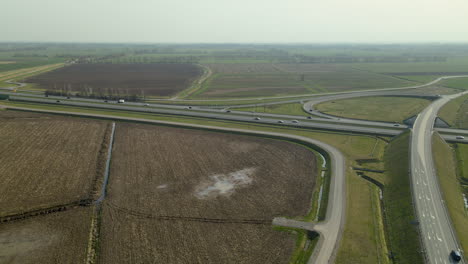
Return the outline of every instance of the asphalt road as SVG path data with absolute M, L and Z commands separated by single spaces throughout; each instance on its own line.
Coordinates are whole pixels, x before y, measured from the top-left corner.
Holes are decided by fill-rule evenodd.
M 316 231 L 320 233 L 319 241 L 308 263 L 333 263 L 335 259 L 345 222 L 346 195 L 345 180 L 345 159 L 339 150 L 327 144 L 317 140 L 305 137 L 295 135 L 271 132 L 266 132 L 246 129 L 226 128 L 192 124 L 163 121 L 150 120 L 141 118 L 120 117 L 108 115 L 81 113 L 63 111 L 47 110 L 19 107 L 13 107 L 7 106 L 8 109 L 26 110 L 47 113 L 55 113 L 80 116 L 89 117 L 96 117 L 124 121 L 136 121 L 157 124 L 173 125 L 185 127 L 208 129 L 221 131 L 247 133 L 254 135 L 263 135 L 296 140 L 312 144 L 324 150 L 329 154 L 331 170 L 331 179 L 327 213 L 325 221 L 316 224 Z
M 232 113 L 227 113 L 218 111 L 212 112 L 198 111 L 192 108 L 192 110 L 187 110 L 186 107 L 182 108 L 159 108 L 140 106 L 121 105 L 116 103 L 100 104 L 69 100 L 61 100 L 58 102 L 49 99 L 33 97 L 19 97 L 11 96 L 11 100 L 18 100 L 30 102 L 46 103 L 58 105 L 88 107 L 92 107 L 102 109 L 117 110 L 134 111 L 150 113 L 165 114 L 182 116 L 206 118 L 222 120 L 248 122 L 259 124 L 272 124 L 290 127 L 306 128 L 359 133 L 388 136 L 394 136 L 400 134 L 406 126 L 394 127 L 385 122 L 382 127 L 369 127 L 361 125 L 331 122 L 327 119 L 324 123 L 322 119 L 308 120 L 307 117 L 287 116 L 291 118 L 297 118 L 297 123 L 292 120 L 284 119 L 285 115 L 273 115 L 269 114 L 265 115 L 256 114 L 254 115 L 247 113 L 238 114 L 238 112 Z M 374 122 L 378 126 L 380 122 Z M 277 123 L 281 120 L 284 123 Z
M 430 105 L 418 116 L 412 129 L 411 146 L 411 172 L 413 196 L 419 221 L 421 236 L 424 245 L 426 257 L 428 262 L 433 264 L 448 263 L 453 263 L 449 256 L 451 250 L 458 249 L 459 245 L 446 209 L 440 189 L 433 161 L 432 150 L 432 141 L 433 125 L 438 111 L 446 102 L 468 92 L 464 93 L 448 96 L 444 96 Z

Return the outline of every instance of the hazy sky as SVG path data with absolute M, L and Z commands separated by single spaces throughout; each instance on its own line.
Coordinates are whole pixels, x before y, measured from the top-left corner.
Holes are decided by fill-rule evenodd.
M 229 0 L 39 0 L 1 0 L 0 31 L 0 41 L 121 42 L 179 42 L 202 43 L 212 42 L 235 43 L 239 42 L 284 43 L 373 42 L 468 42 L 468 0 Z

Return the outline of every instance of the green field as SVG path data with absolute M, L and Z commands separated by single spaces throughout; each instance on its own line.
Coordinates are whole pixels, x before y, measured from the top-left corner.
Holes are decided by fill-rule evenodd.
M 222 98 L 276 96 L 328 92 L 338 92 L 352 90 L 387 88 L 409 86 L 415 84 L 415 82 L 377 73 L 353 69 L 351 65 L 295 64 L 211 64 L 206 66 L 212 69 L 213 74 L 191 98 Z
M 302 104 L 298 103 L 288 103 L 286 104 L 266 105 L 262 106 L 245 108 L 231 108 L 234 110 L 242 111 L 255 112 L 264 113 L 281 114 L 296 115 L 307 116 L 311 116 L 302 110 Z
M 464 252 L 468 252 L 468 224 L 468 212 L 464 206 L 461 182 L 467 183 L 467 179 L 465 174 L 462 174 L 467 167 L 464 163 L 468 161 L 468 149 L 465 145 L 457 144 L 457 155 L 455 156 L 452 148 L 436 133 L 433 138 L 433 147 L 434 159 L 438 177 L 445 203 L 447 207 L 459 241 Z M 457 171 L 457 165 L 460 170 Z
M 452 100 L 441 108 L 439 111 L 438 116 L 448 123 L 451 127 L 468 129 L 468 95 L 464 95 Z
M 394 263 L 423 263 L 422 255 L 417 252 L 421 251 L 418 234 L 416 226 L 411 224 L 415 217 L 413 206 L 409 170 L 409 133 L 406 132 L 391 141 L 387 147 L 385 153 L 385 168 L 386 170 L 384 182 L 384 202 L 386 210 L 389 242 L 394 258 Z
M 350 118 L 371 120 L 393 122 L 400 122 L 418 113 L 431 103 L 429 100 L 416 98 L 396 97 L 364 97 L 360 98 L 355 98 L 330 101 L 316 105 L 316 109 L 324 113 L 337 116 Z
M 441 85 L 448 87 L 457 89 L 461 89 L 465 90 L 468 89 L 468 76 L 467 78 L 463 78 L 449 79 L 442 81 Z

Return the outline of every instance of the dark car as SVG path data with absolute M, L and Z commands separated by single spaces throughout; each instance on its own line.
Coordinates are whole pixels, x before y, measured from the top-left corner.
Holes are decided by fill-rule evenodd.
M 310 116 L 308 116 L 307 119 L 312 119 L 312 117 Z
M 456 262 L 459 262 L 461 259 L 461 254 L 460 252 L 456 250 L 452 250 L 450 254 L 451 258 Z
M 59 100 L 55 101 L 58 103 L 61 101 Z

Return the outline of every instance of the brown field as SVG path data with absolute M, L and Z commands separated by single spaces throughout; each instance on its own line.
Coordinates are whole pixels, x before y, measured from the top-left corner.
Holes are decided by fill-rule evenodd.
M 100 259 L 102 263 L 114 263 L 119 260 L 128 263 L 156 262 L 161 263 L 286 263 L 292 253 L 295 245 L 294 235 L 273 230 L 270 223 L 274 216 L 287 216 L 294 217 L 306 215 L 310 206 L 317 168 L 314 154 L 306 148 L 286 142 L 252 137 L 193 130 L 130 124 L 117 124 L 112 165 L 102 221 Z
M 81 207 L 68 211 L 45 215 L 10 223 L 0 224 L 0 263 L 18 264 L 53 263 L 85 263 L 92 207 L 85 208 Z
M 104 122 L 75 118 L 67 118 L 55 116 L 11 111 L 0 111 L 0 164 L 0 212 L 0 216 L 20 213 L 69 203 L 88 198 L 93 195 L 95 182 L 102 173 L 102 158 L 105 162 L 105 154 L 100 154 L 108 124 Z
M 76 64 L 71 66 L 66 67 L 50 72 L 29 78 L 27 82 L 39 84 L 40 88 L 55 91 L 80 92 L 80 94 L 111 95 L 167 96 L 173 95 L 189 87 L 194 80 L 201 75 L 202 71 L 198 66 L 190 64 Z

